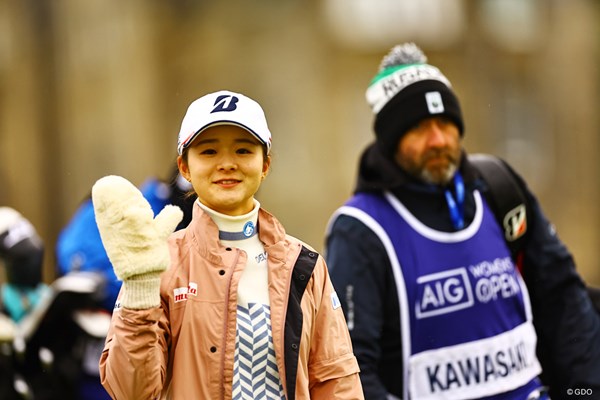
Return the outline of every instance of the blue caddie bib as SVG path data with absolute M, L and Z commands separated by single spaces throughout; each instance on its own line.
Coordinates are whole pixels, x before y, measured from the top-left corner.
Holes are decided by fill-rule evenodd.
M 431 229 L 416 219 L 395 196 L 387 192 L 382 195 L 367 193 L 359 193 L 335 213 L 358 218 L 377 235 L 386 249 L 393 269 L 399 302 L 403 352 L 404 358 L 402 376 L 404 383 L 404 398 L 429 400 L 486 398 L 493 399 L 526 399 L 529 393 L 542 386 L 538 378 L 541 368 L 536 356 L 537 339 L 533 325 L 527 289 L 511 258 L 509 251 L 492 212 L 476 190 L 475 194 L 476 214 L 470 225 L 457 232 L 442 232 Z

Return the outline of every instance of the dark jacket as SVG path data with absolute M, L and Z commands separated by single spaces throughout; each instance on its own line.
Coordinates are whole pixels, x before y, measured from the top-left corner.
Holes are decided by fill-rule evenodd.
M 523 277 L 529 291 L 535 329 L 538 336 L 538 357 L 543 369 L 542 381 L 551 388 L 552 399 L 568 398 L 566 389 L 587 388 L 600 395 L 600 317 L 594 310 L 571 254 L 558 237 L 553 226 L 544 215 L 536 199 L 522 179 L 509 167 L 524 189 L 531 205 L 531 214 L 528 218 L 529 237 L 524 248 L 522 264 Z M 388 393 L 400 398 L 403 392 L 401 334 L 398 299 L 390 262 L 381 241 L 368 227 L 353 217 L 341 215 L 329 228 L 326 244 L 326 260 L 332 280 L 340 298 L 350 328 L 355 354 L 359 362 L 365 398 L 371 400 L 385 400 Z M 356 192 L 364 192 L 389 190 L 422 222 L 433 229 L 450 232 L 454 231 L 442 187 L 420 183 L 410 178 L 393 162 L 382 155 L 373 144 L 361 156 Z M 465 210 L 465 223 L 471 222 L 475 210 L 473 192 L 477 188 L 485 197 L 490 190 L 463 154 L 460 169 L 466 187 Z

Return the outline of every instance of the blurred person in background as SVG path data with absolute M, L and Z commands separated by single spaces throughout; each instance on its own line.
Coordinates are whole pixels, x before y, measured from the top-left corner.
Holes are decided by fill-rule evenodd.
M 92 198 L 101 237 L 117 276 L 123 282 L 100 363 L 102 382 L 112 396 L 119 399 L 143 399 L 164 397 L 178 399 L 363 399 L 358 366 L 354 356 L 345 320 L 322 257 L 299 240 L 287 234 L 277 219 L 262 208 L 254 196 L 271 168 L 271 135 L 261 105 L 239 93 L 220 91 L 200 97 L 190 105 L 182 122 L 178 144 L 178 164 L 181 175 L 190 182 L 196 195 L 192 220 L 186 228 L 170 234 L 181 218 L 178 207 L 166 206 L 154 219 L 148 203 L 134 186 L 122 177 L 106 176 L 92 187 Z
M 0 207 L 0 265 L 3 269 L 5 279 L 0 286 L 0 308 L 2 312 L 0 327 L 0 399 L 27 398 L 32 395 L 36 399 L 74 399 L 97 400 L 110 398 L 100 383 L 98 366 L 103 340 L 99 343 L 100 348 L 97 352 L 91 347 L 93 343 L 73 320 L 71 313 L 78 308 L 90 306 L 85 300 L 78 304 L 64 304 L 62 299 L 55 297 L 63 286 L 46 285 L 43 281 L 44 244 L 32 223 L 14 209 L 9 207 Z M 79 271 L 97 272 L 102 275 L 108 289 L 102 304 L 108 311 L 112 311 L 120 284 L 116 278 L 102 244 L 95 221 L 91 199 L 87 199 L 80 207 L 69 223 L 61 233 L 56 248 L 60 276 Z M 179 176 L 176 167 L 169 183 L 156 179 L 148 179 L 141 189 L 154 209 L 159 211 L 165 204 L 172 203 L 180 205 L 186 215 L 181 222 L 182 226 L 190 220 L 192 200 L 186 200 L 185 196 L 191 186 Z M 15 348 L 13 341 L 23 334 L 20 324 L 28 317 L 24 348 Z M 49 355 L 48 349 L 52 352 L 51 366 L 43 364 L 48 360 L 41 360 L 37 352 L 41 349 Z M 15 382 L 22 382 L 19 387 L 20 393 L 15 390 Z M 71 298 L 82 299 L 83 295 Z M 111 299 L 111 289 L 115 295 Z
M 3 324 L 0 334 L 2 358 L 2 383 L 1 398 L 10 399 L 14 398 L 43 400 L 66 399 L 106 399 L 106 393 L 99 384 L 97 362 L 99 354 L 96 358 L 96 375 L 89 375 L 85 365 L 90 337 L 78 322 L 78 310 L 87 312 L 94 303 L 93 295 L 88 295 L 87 289 L 80 287 L 69 288 L 64 281 L 55 281 L 49 286 L 42 281 L 44 254 L 44 244 L 33 225 L 17 211 L 8 207 L 0 207 L 0 259 L 5 269 L 6 281 L 0 286 L 2 311 L 12 321 L 11 325 Z M 88 391 L 88 381 L 96 384 L 96 390 Z M 75 285 L 88 283 L 78 280 Z M 85 385 L 85 393 L 80 392 Z
M 42 277 L 44 256 L 44 247 L 43 242 L 33 225 L 15 209 L 8 207 L 0 207 L 0 260 L 4 267 L 6 280 L 0 287 L 2 312 L 17 323 L 33 310 L 49 287 L 43 281 Z
M 600 396 L 600 320 L 591 303 L 572 257 L 521 177 L 506 163 L 497 159 L 524 191 L 529 206 L 528 215 L 513 215 L 513 234 L 527 237 L 517 263 L 513 257 L 490 201 L 490 187 L 470 160 L 462 145 L 464 126 L 459 103 L 449 81 L 436 66 L 428 65 L 425 56 L 413 42 L 394 47 L 384 58 L 365 95 L 374 112 L 375 141 L 362 153 L 354 195 L 333 214 L 327 229 L 325 258 L 344 309 L 359 366 L 366 400 L 403 399 L 547 399 L 549 395 L 556 399 L 566 399 L 577 388 L 585 388 Z
M 97 272 L 105 278 L 105 297 L 102 303 L 105 309 L 112 312 L 121 284 L 115 275 L 101 240 L 96 221 L 91 196 L 88 196 L 79 206 L 74 214 L 59 234 L 56 245 L 57 274 L 61 276 L 73 271 L 84 271 Z M 176 229 L 184 228 L 191 220 L 193 197 L 187 195 L 192 186 L 179 173 L 176 164 L 167 181 L 154 177 L 150 177 L 140 186 L 140 190 L 151 206 L 152 210 L 156 214 L 168 204 L 173 204 L 179 206 L 185 214 Z
M 21 395 L 15 389 L 15 379 L 18 373 L 23 373 L 23 368 L 16 364 L 15 354 L 13 346 L 18 323 L 22 321 L 25 316 L 32 312 L 48 292 L 48 287 L 43 281 L 42 276 L 44 253 L 44 247 L 43 242 L 33 225 L 15 209 L 8 207 L 0 207 L 0 267 L 4 268 L 3 274 L 4 278 L 0 285 L 0 307 L 2 312 L 0 320 L 0 398 L 9 400 L 14 399 L 20 399 Z

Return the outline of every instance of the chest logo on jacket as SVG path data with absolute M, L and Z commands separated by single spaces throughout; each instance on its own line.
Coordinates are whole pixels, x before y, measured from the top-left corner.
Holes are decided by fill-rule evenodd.
M 197 283 L 193 282 L 190 282 L 187 287 L 183 287 L 175 288 L 174 291 L 174 301 L 175 303 L 187 300 L 189 295 L 190 296 L 197 296 L 198 288 Z
M 506 214 L 503 221 L 505 232 L 505 236 L 508 241 L 514 241 L 523 236 L 527 230 L 526 208 L 524 204 L 521 204 L 510 211 Z

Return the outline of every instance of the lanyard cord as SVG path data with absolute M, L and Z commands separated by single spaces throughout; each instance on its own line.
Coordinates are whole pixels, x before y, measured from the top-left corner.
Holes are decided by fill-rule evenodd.
M 456 194 L 456 200 L 454 197 L 449 187 L 444 192 L 450 213 L 450 217 L 454 228 L 458 230 L 464 228 L 464 204 L 465 194 L 464 183 L 462 177 L 458 171 L 454 176 L 453 181 Z

